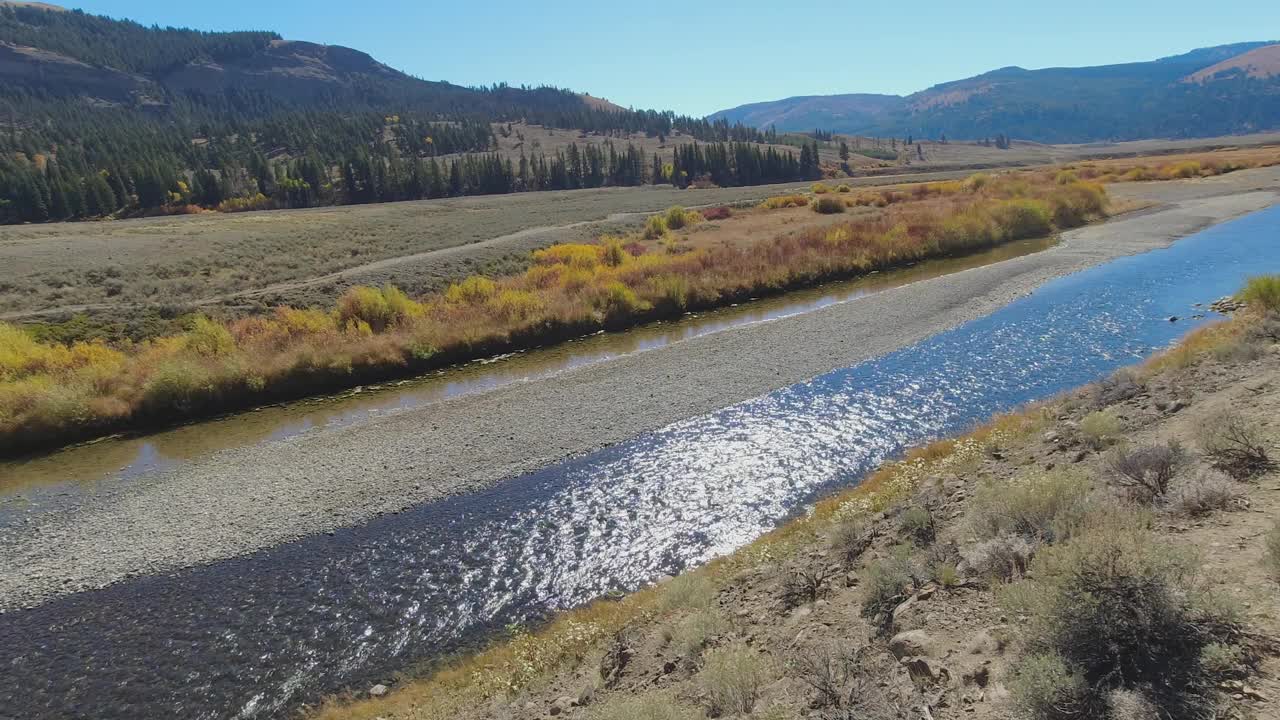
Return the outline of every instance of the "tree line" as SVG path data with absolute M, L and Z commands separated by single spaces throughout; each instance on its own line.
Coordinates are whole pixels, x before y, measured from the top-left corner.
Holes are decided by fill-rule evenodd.
M 656 154 L 647 158 L 633 142 L 621 147 L 608 140 L 600 144 L 570 145 L 553 153 L 521 154 L 517 161 L 494 152 L 470 153 L 450 158 L 426 157 L 407 158 L 387 145 L 352 150 L 334 167 L 313 151 L 300 157 L 270 160 L 260 153 L 249 154 L 247 161 L 192 171 L 156 159 L 124 164 L 80 174 L 67 170 L 58 158 L 37 155 L 31 162 L 0 160 L 0 223 L 19 223 L 96 218 L 122 213 L 171 210 L 193 205 L 211 209 L 240 210 L 386 202 L 469 195 L 670 183 L 681 188 L 704 180 L 724 187 L 811 179 L 820 175 L 815 148 L 804 147 L 801 156 L 751 142 L 689 143 L 677 146 L 670 164 Z

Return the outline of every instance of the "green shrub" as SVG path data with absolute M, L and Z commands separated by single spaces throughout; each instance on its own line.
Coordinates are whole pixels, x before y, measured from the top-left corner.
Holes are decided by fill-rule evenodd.
M 877 561 L 868 567 L 862 590 L 861 615 L 877 624 L 881 632 L 887 632 L 892 626 L 894 609 L 919 588 L 924 578 L 911 546 L 903 545 L 895 548 L 889 558 Z
M 707 652 L 703 668 L 696 678 L 702 690 L 708 706 L 709 713 L 714 716 L 730 714 L 750 714 L 758 699 L 761 687 L 769 680 L 770 670 L 768 661 L 754 650 L 744 644 L 735 644 Z
M 1089 714 L 1091 706 L 1088 689 L 1083 678 L 1069 669 L 1061 657 L 1051 654 L 1035 654 L 1020 660 L 1010 682 L 1010 691 L 1015 705 L 1023 715 L 1034 720 L 1082 720 L 1096 716 Z
M 1046 236 L 1052 231 L 1051 214 L 1049 207 L 1044 201 L 1021 198 L 1004 201 L 992 208 L 992 216 L 999 226 L 1005 240 L 1015 240 Z
M 1088 498 L 1091 487 L 1090 481 L 1082 475 L 1061 471 L 1025 474 L 1008 481 L 992 481 L 981 484 L 973 497 L 970 514 L 972 529 L 979 539 L 989 539 L 1012 535 L 1019 536 L 1035 543 L 1055 543 L 1071 537 L 1083 524 L 1090 509 Z
M 704 609 L 685 616 L 676 623 L 671 633 L 671 644 L 682 657 L 697 661 L 710 640 L 729 631 L 730 624 L 717 609 Z
M 912 506 L 903 512 L 899 519 L 899 531 L 901 535 L 917 545 L 923 547 L 932 544 L 936 537 L 937 528 L 932 514 L 927 508 L 919 506 Z
M 852 188 L 850 185 L 842 183 L 837 186 L 835 190 L 838 193 L 848 193 L 852 192 Z
M 716 599 L 716 589 L 711 580 L 699 573 L 689 573 L 680 575 L 670 580 L 663 586 L 660 604 L 664 610 L 669 611 L 680 609 L 701 610 L 712 607 Z
M 1123 424 L 1115 414 L 1109 410 L 1100 410 L 1089 413 L 1081 420 L 1079 428 L 1087 444 L 1094 449 L 1101 449 L 1115 440 L 1124 430 Z
M 593 720 L 702 720 L 703 714 L 699 711 L 680 704 L 672 698 L 664 694 L 650 692 L 640 695 L 625 695 L 609 701 L 592 709 L 588 716 Z
M 1240 298 L 1251 307 L 1257 308 L 1270 313 L 1280 312 L 1280 274 L 1273 274 L 1254 277 L 1249 279 L 1240 294 Z
M 846 212 L 846 205 L 842 199 L 835 197 L 819 197 L 812 203 L 811 207 L 813 211 L 821 214 L 837 214 Z
M 1033 587 L 1031 616 L 1025 637 L 1027 651 L 1039 666 L 1036 682 L 1015 683 L 1015 697 L 1035 718 L 1102 717 L 1110 694 L 1114 690 L 1139 690 L 1172 717 L 1197 717 L 1212 703 L 1211 682 L 1200 661 L 1206 646 L 1232 636 L 1235 620 L 1207 601 L 1194 573 L 1198 560 L 1173 550 L 1146 531 L 1116 527 L 1093 529 L 1065 544 L 1043 550 L 1033 563 L 1034 581 L 1023 581 Z M 1066 707 L 1084 714 L 1058 715 L 1041 699 L 1055 696 L 1057 691 L 1046 693 L 1045 688 L 1065 690 Z

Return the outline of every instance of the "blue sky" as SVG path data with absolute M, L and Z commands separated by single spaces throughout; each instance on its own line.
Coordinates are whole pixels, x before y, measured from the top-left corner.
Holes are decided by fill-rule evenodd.
M 1031 68 L 1147 60 L 1199 47 L 1280 37 L 1280 3 L 1274 0 L 1184 1 L 1073 0 L 1064 3 L 967 1 L 869 2 L 650 1 L 646 2 L 500 0 L 340 2 L 330 0 L 225 0 L 215 3 L 179 4 L 160 0 L 86 0 L 71 7 L 137 21 L 212 30 L 271 29 L 286 37 L 356 47 L 393 66 L 423 78 L 465 84 L 551 84 L 604 96 L 624 106 L 661 108 L 698 116 L 740 104 L 797 95 L 851 92 L 907 93 L 1009 64 Z

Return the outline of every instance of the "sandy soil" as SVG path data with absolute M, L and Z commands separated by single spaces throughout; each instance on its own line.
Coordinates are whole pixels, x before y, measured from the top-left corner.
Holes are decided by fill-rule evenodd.
M 87 496 L 82 504 L 0 532 L 0 609 L 34 604 L 59 594 L 110 584 L 131 575 L 153 573 L 232 557 L 302 536 L 360 522 L 422 502 L 475 489 L 632 436 L 894 350 L 990 312 L 1052 279 L 1117 257 L 1154 249 L 1208 226 L 1275 203 L 1280 185 L 1280 167 L 1203 180 L 1119 186 L 1117 196 L 1173 203 L 1163 208 L 1072 231 L 1052 250 L 895 289 L 785 320 L 748 326 L 577 369 L 546 379 L 391 414 L 353 427 L 310 432 L 280 441 L 216 453 L 169 472 L 153 473 L 124 489 Z

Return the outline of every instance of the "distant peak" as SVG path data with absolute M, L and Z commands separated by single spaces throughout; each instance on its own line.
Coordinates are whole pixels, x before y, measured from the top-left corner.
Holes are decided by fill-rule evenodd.
M 23 0 L 0 0 L 0 6 L 19 7 L 27 7 L 58 12 L 66 12 L 67 8 L 49 3 L 25 1 Z

